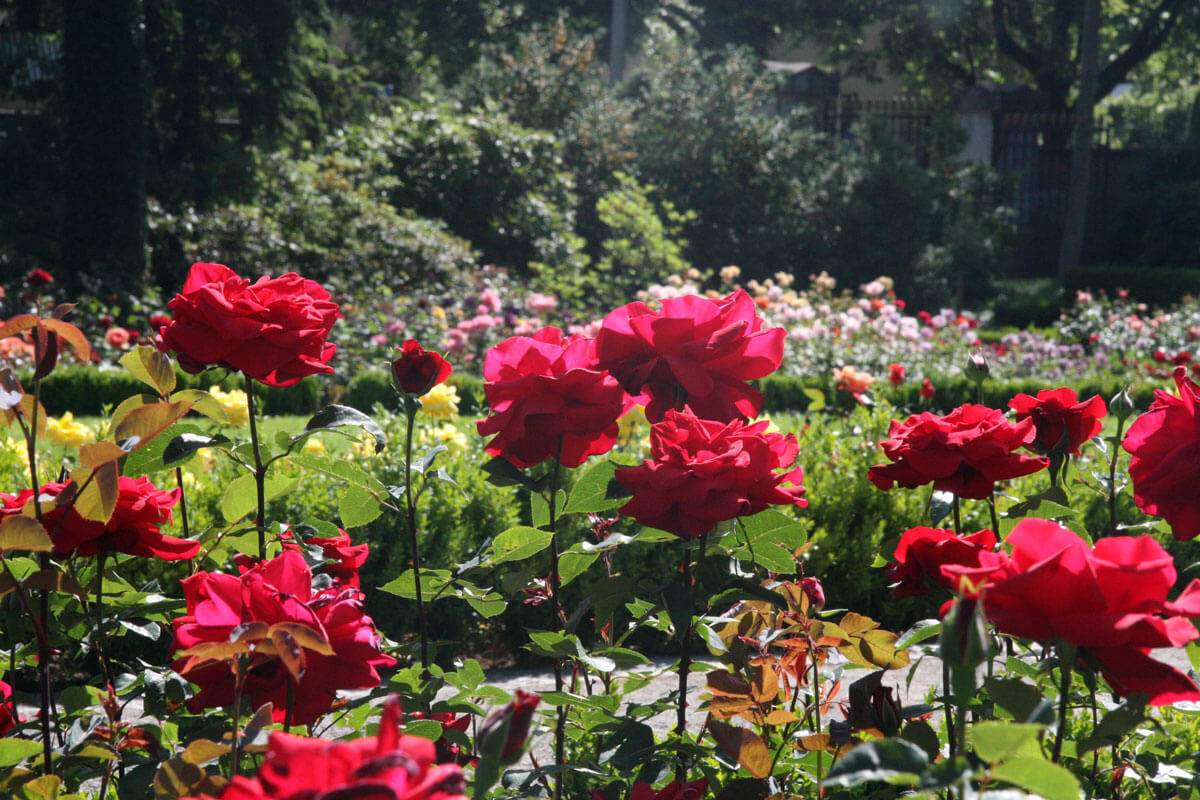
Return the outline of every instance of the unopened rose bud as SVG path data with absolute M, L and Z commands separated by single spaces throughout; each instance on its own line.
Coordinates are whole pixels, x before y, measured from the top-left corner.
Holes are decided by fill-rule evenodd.
M 451 365 L 439 354 L 424 350 L 416 340 L 410 339 L 397 349 L 401 352 L 400 357 L 394 360 L 391 365 L 396 387 L 401 393 L 412 396 L 420 396 L 426 394 L 435 386 L 445 381 L 452 371 Z
M 982 350 L 978 349 L 969 356 L 964 372 L 969 380 L 976 384 L 980 384 L 990 374 L 990 368 Z
M 943 626 L 940 639 L 939 656 L 952 668 L 969 674 L 988 657 L 989 644 L 983 608 L 977 597 L 963 597 L 954 603 L 943 619 Z
M 1118 420 L 1122 422 L 1135 413 L 1135 407 L 1126 387 L 1116 394 L 1110 401 L 1108 405 L 1109 410 Z
M 477 737 L 477 752 L 484 759 L 506 765 L 513 763 L 519 758 L 528 735 L 533 713 L 540 701 L 540 695 L 517 690 L 515 699 L 505 706 L 492 712 L 481 725 Z

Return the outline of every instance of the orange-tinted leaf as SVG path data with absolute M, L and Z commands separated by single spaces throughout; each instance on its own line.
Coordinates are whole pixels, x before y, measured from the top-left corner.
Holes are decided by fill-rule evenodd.
M 33 376 L 35 382 L 51 373 L 57 362 L 59 351 L 59 336 L 40 323 L 34 329 L 35 370 Z
M 119 471 L 116 461 L 101 464 L 95 471 L 83 466 L 71 471 L 71 482 L 74 486 L 74 510 L 85 519 L 107 523 L 114 511 L 119 492 Z
M 300 646 L 314 651 L 323 655 L 333 655 L 334 651 L 325 637 L 321 632 L 303 623 L 297 622 L 281 622 L 271 626 L 269 634 L 272 638 L 277 631 L 284 631 L 294 638 Z
M 778 699 L 779 691 L 779 685 L 778 676 L 774 668 L 768 665 L 761 666 L 754 678 L 751 697 L 760 704 L 766 704 L 774 702 Z
M 112 442 L 103 441 L 81 445 L 79 449 L 79 460 L 83 466 L 94 469 L 106 463 L 118 460 L 128 454 Z
M 23 579 L 22 584 L 23 588 L 69 593 L 86 601 L 86 593 L 83 587 L 71 576 L 58 570 L 48 569 L 37 571 Z
M 274 646 L 275 652 L 293 678 L 298 681 L 303 677 L 306 666 L 306 658 L 304 649 L 289 632 L 285 630 L 272 628 L 270 635 L 270 641 Z
M 200 662 L 212 660 L 226 660 L 251 651 L 251 643 L 242 641 L 234 642 L 203 642 L 185 650 L 177 651 L 174 655 L 181 658 L 188 658 L 188 663 L 178 672 L 185 672 Z
M 16 588 L 17 584 L 11 575 L 7 573 L 0 573 L 0 599 Z
M 854 612 L 847 612 L 839 621 L 838 626 L 843 632 L 849 636 L 853 636 L 857 634 L 861 634 L 879 627 L 880 624 L 869 618 Z
M 269 633 L 270 627 L 267 623 L 260 621 L 253 621 L 239 624 L 229 633 L 229 642 L 254 642 L 268 637 Z
M 39 321 L 39 317 L 32 314 L 22 314 L 13 317 L 5 321 L 0 327 L 0 338 L 8 337 L 29 329 L 35 327 Z
M 152 387 L 162 396 L 168 396 L 175 388 L 177 381 L 176 373 L 169 359 L 155 347 L 143 345 L 135 348 L 123 356 L 119 361 L 134 377 Z
M 753 707 L 753 703 L 748 698 L 716 697 L 709 702 L 708 709 L 711 715 L 719 719 L 728 719 L 743 713 Z
M 793 712 L 782 709 L 777 709 L 770 712 L 767 716 L 765 722 L 769 725 L 778 726 L 790 724 L 797 722 L 799 717 Z
M 42 320 L 41 324 L 55 333 L 64 341 L 71 346 L 80 361 L 85 362 L 91 361 L 91 347 L 81 330 L 72 324 L 60 319 L 51 318 Z
M 113 435 L 114 440 L 125 449 L 131 451 L 145 446 L 156 436 L 185 415 L 192 405 L 188 400 L 177 402 L 163 402 L 144 405 L 129 412 L 118 424 Z
M 0 523 L 0 551 L 19 550 L 26 550 L 34 552 L 49 552 L 53 546 L 51 538 L 42 526 L 37 520 L 26 516 L 19 515 L 6 518 Z
M 731 725 L 710 719 L 707 726 L 722 751 L 735 760 L 756 778 L 766 778 L 770 775 L 772 759 L 770 751 L 760 737 L 748 729 Z
M 707 673 L 707 686 L 715 696 L 748 697 L 751 691 L 751 684 L 742 678 L 724 670 L 715 670 Z
M 192 764 L 199 765 L 229 753 L 231 749 L 228 745 L 205 739 L 197 739 L 192 741 L 178 757 L 179 758 Z
M 216 796 L 220 794 L 227 781 L 222 777 L 211 775 L 197 765 L 177 756 L 162 763 L 155 775 L 153 782 L 154 800 L 173 800 L 186 796 Z
M 204 415 L 220 424 L 229 424 L 229 417 L 220 401 L 209 392 L 201 389 L 184 389 L 171 394 L 169 398 L 171 402 L 185 401 L 193 404 L 190 410 Z
M 140 393 L 131 396 L 122 401 L 112 412 L 109 419 L 110 431 L 115 429 L 130 411 L 145 405 L 157 402 L 158 398 L 148 393 Z

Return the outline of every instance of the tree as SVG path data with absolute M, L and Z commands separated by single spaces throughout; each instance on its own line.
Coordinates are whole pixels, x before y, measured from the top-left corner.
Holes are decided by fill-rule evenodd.
M 1066 112 L 1073 108 L 1080 74 L 1079 33 L 1084 5 L 1082 0 L 963 0 L 955 4 L 926 0 L 796 0 L 803 12 L 796 19 L 798 33 L 827 43 L 831 57 L 858 72 L 869 73 L 883 65 L 906 78 L 912 86 L 944 94 L 984 81 L 1027 82 L 1042 93 L 1050 111 Z M 1161 49 L 1183 44 L 1200 29 L 1200 5 L 1192 0 L 1104 0 L 1101 7 L 1100 68 L 1097 77 L 1097 99 L 1105 96 L 1128 77 L 1132 70 Z M 868 50 L 864 31 L 882 25 L 878 49 Z

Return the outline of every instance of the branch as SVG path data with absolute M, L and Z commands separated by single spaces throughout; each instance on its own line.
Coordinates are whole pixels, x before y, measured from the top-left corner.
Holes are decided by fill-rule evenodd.
M 1149 14 L 1149 20 L 1134 36 L 1128 47 L 1102 69 L 1097 80 L 1097 99 L 1108 95 L 1117 84 L 1124 80 L 1129 71 L 1162 47 L 1182 16 L 1182 10 L 1187 0 L 1162 0 Z M 1160 25 L 1158 21 L 1165 16 L 1165 21 Z
M 992 0 L 992 21 L 997 44 L 1001 52 L 1036 77 L 1043 68 L 1042 60 L 1030 49 L 1023 47 L 1012 35 L 1008 28 L 1006 20 L 1007 11 L 1006 0 Z

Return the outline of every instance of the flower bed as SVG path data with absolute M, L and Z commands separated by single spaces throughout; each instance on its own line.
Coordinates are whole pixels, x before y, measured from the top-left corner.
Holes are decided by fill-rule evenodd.
M 378 420 L 346 405 L 326 405 L 297 430 L 265 430 L 262 386 L 288 391 L 309 376 L 334 376 L 338 306 L 320 285 L 293 275 L 251 283 L 221 265 L 196 265 L 150 346 L 130 346 L 119 365 L 143 387 L 93 428 L 43 409 L 60 358 L 92 359 L 90 341 L 61 308 L 10 317 L 0 335 L 28 342 L 29 380 L 0 369 L 0 411 L 20 442 L 0 455 L 13 469 L 0 523 L 9 664 L 0 719 L 0 790 L 24 799 L 79 792 L 123 796 L 484 798 L 526 796 L 609 798 L 803 797 L 878 784 L 962 798 L 989 791 L 1057 799 L 1136 792 L 1148 782 L 1182 796 L 1195 789 L 1194 757 L 1170 738 L 1192 739 L 1200 691 L 1192 677 L 1152 656 L 1161 647 L 1197 649 L 1200 582 L 1182 583 L 1172 555 L 1200 532 L 1194 465 L 1200 441 L 1189 361 L 1173 350 L 1175 384 L 1138 417 L 1129 396 L 1087 397 L 1051 385 L 988 407 L 986 375 L 1025 343 L 971 357 L 962 373 L 980 401 L 910 415 L 888 405 L 886 388 L 947 371 L 976 331 L 968 317 L 906 316 L 882 280 L 859 299 L 834 296 L 826 278 L 808 293 L 791 293 L 786 279 L 705 295 L 680 280 L 583 327 L 595 336 L 534 324 L 479 351 L 443 354 L 396 337 L 389 361 L 397 413 Z M 554 690 L 540 697 L 488 688 L 479 662 L 460 651 L 441 620 L 468 615 L 509 626 L 510 646 L 526 648 L 553 672 Z M 843 411 L 770 420 L 754 380 L 810 369 L 835 381 L 855 403 Z M 926 704 L 901 706 L 880 679 L 924 653 L 941 659 L 944 681 Z M 473 432 L 455 423 L 460 397 L 448 381 L 457 356 L 482 368 L 482 410 Z M 676 690 L 647 703 L 624 699 L 645 682 L 650 648 L 678 653 Z M 240 385 L 211 392 L 180 386 L 171 352 L 185 370 L 240 373 Z M 843 596 L 877 603 L 907 631 L 891 632 L 857 606 L 833 608 Z M 451 546 L 435 532 L 461 531 L 482 508 L 491 530 Z M 871 573 L 899 602 L 847 589 Z M 1151 326 L 1165 343 L 1187 319 L 1184 310 Z M 868 674 L 845 687 L 833 653 Z M 546 737 L 549 759 L 524 758 L 530 735 Z M 656 738 L 646 717 L 669 712 L 675 728 Z M 702 671 L 706 690 L 699 709 L 683 700 Z M 22 720 L 15 700 L 34 700 L 40 712 Z M 382 596 L 397 613 L 370 613 Z M 1113 338 L 1110 352 L 1144 345 Z M 702 646 L 717 666 L 695 663 Z

